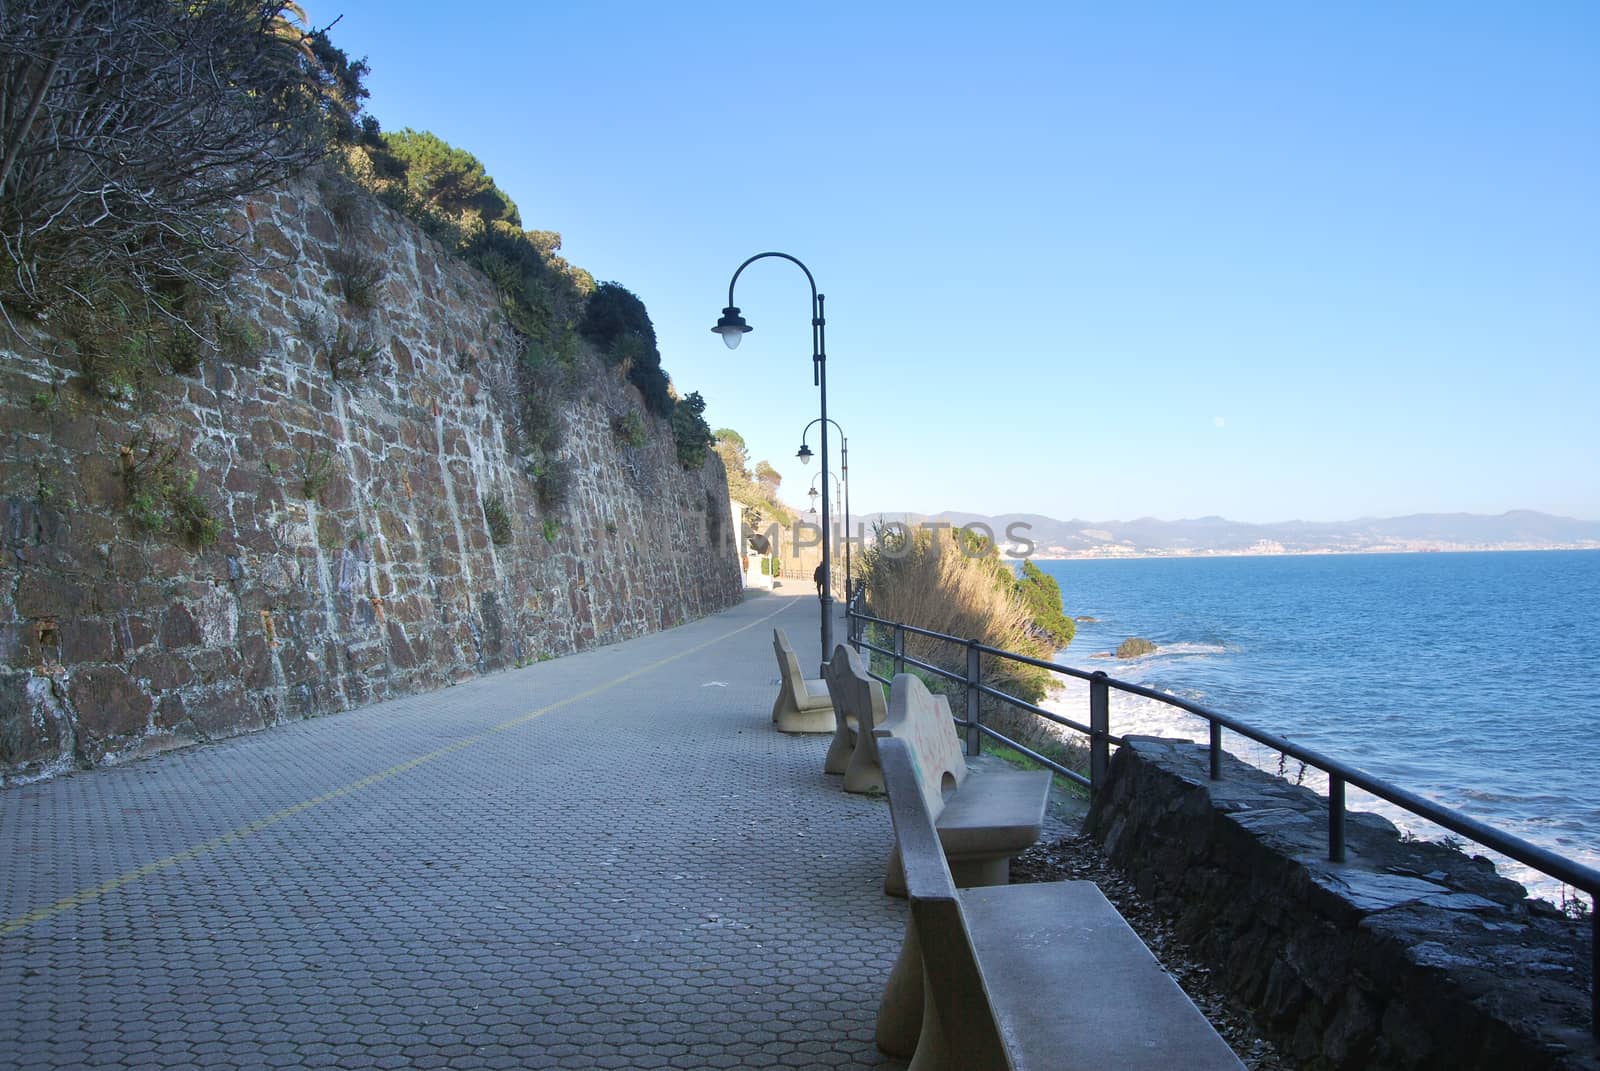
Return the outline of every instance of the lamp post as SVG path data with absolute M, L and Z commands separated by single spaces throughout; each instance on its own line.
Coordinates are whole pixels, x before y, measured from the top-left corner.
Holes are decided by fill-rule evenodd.
M 786 253 L 770 251 L 757 254 L 744 261 L 736 270 L 730 280 L 727 306 L 712 330 L 721 335 L 729 349 L 736 349 L 744 334 L 752 330 L 734 303 L 734 289 L 740 274 L 755 261 L 775 257 L 794 263 L 805 275 L 811 290 L 811 299 L 814 385 L 819 389 L 821 432 L 820 447 L 822 472 L 828 472 L 828 455 L 824 296 L 818 293 L 814 278 L 802 261 Z M 832 654 L 832 607 L 831 584 L 824 584 L 820 600 L 820 623 L 821 657 L 824 670 Z M 824 494 L 822 506 L 822 568 L 825 576 L 831 576 L 831 561 L 829 540 L 830 520 L 827 498 Z
M 845 591 L 847 606 L 853 592 L 851 565 L 851 522 L 849 504 L 848 452 L 848 438 L 836 421 L 828 418 L 827 423 L 832 425 L 840 433 L 841 447 L 840 470 L 843 483 L 844 545 L 846 564 L 846 582 Z M 820 422 L 822 418 L 817 418 L 807 425 L 802 434 L 802 444 L 796 456 L 804 465 L 809 465 L 813 454 L 805 440 L 810 428 Z

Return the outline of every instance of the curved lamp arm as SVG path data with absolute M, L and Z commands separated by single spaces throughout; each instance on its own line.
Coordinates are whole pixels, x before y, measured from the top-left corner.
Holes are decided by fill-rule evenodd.
M 794 263 L 805 274 L 811 291 L 814 385 L 821 386 L 822 365 L 825 360 L 824 343 L 824 311 L 825 296 L 818 293 L 814 277 L 804 263 L 792 255 L 775 251 L 768 251 L 751 256 L 737 268 L 730 280 L 727 306 L 712 330 L 722 335 L 729 348 L 736 348 L 742 336 L 752 330 L 734 303 L 734 291 L 738 278 L 747 267 L 761 259 L 775 257 Z
M 806 440 L 810 429 L 825 419 L 819 416 L 806 425 L 802 434 L 802 446 L 795 456 L 808 466 L 812 455 Z M 839 432 L 842 446 L 841 467 L 843 471 L 848 472 L 847 451 L 847 437 L 837 422 L 830 418 L 826 418 L 828 424 L 832 425 L 835 430 Z

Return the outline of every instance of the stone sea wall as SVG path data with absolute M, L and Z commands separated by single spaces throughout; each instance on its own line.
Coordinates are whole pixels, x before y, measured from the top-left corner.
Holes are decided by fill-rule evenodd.
M 566 411 L 572 484 L 565 506 L 542 512 L 518 442 L 515 339 L 503 325 L 494 288 L 399 215 L 368 201 L 354 222 L 310 182 L 252 199 L 238 217 L 261 264 L 234 280 L 229 307 L 249 327 L 247 353 L 207 358 L 193 375 L 168 377 L 143 396 L 95 397 L 73 381 L 77 363 L 48 335 L 0 348 L 0 492 L 4 545 L 0 571 L 0 776 L 21 779 L 318 715 L 658 630 L 730 606 L 742 593 L 725 477 L 714 455 L 695 473 L 679 467 L 668 423 L 647 414 L 635 389 L 585 354 L 582 384 Z M 134 525 L 124 468 L 153 450 L 218 520 L 219 539 L 200 551 Z M 371 370 L 333 377 L 328 354 L 342 341 L 374 349 Z M 352 266 L 382 266 L 368 301 L 346 301 L 338 275 Z M 647 432 L 643 444 L 614 430 L 627 413 L 638 413 Z
M 1186 742 L 1135 737 L 1112 758 L 1107 787 L 1093 803 L 1088 828 L 1141 891 L 1180 916 L 1180 933 L 1201 951 L 1227 988 L 1250 1008 L 1300 1067 L 1322 1069 L 1600 1069 L 1600 1049 L 1589 1029 L 1591 929 L 1542 902 L 1526 900 L 1522 887 L 1495 874 L 1492 864 L 1440 845 L 1404 840 L 1390 822 L 1372 814 L 1348 813 L 1346 863 L 1326 860 L 1326 801 L 1314 794 L 1227 756 L 1221 781 L 1209 781 L 1206 748 Z

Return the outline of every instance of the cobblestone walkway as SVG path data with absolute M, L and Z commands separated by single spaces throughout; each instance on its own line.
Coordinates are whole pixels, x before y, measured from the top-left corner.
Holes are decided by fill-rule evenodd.
M 0 1068 L 137 1067 L 635 1068 L 896 1067 L 871 1042 L 876 1002 L 901 938 L 905 907 L 878 892 L 891 826 L 883 803 L 846 794 L 820 771 L 827 737 L 784 737 L 768 727 L 775 675 L 770 627 L 783 626 L 807 667 L 817 665 L 816 603 L 812 597 L 759 596 L 728 612 L 669 632 L 420 695 L 131 764 L 0 791 Z

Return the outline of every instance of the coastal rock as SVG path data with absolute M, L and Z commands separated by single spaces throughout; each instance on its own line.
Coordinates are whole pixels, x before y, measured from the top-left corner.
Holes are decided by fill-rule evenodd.
M 1074 618 L 1075 623 L 1098 623 L 1099 619 L 1092 616 L 1082 615 Z
M 1130 637 L 1122 642 L 1117 649 L 1116 656 L 1120 659 L 1130 659 L 1153 653 L 1158 650 L 1157 645 L 1147 639 L 1140 637 Z
M 1446 845 L 1406 840 L 1387 819 L 1354 810 L 1346 814 L 1346 859 L 1327 861 L 1327 800 L 1224 753 L 1220 780 L 1211 780 L 1209 748 L 1187 742 L 1130 735 L 1111 759 L 1104 783 L 1098 786 L 1085 827 L 1142 895 L 1177 908 L 1178 930 L 1236 999 L 1257 1012 L 1257 1022 L 1299 1065 L 1331 1071 L 1419 1071 L 1423 1068 L 1598 1071 L 1600 1044 L 1589 1030 L 1590 922 L 1526 897 L 1523 888 Z

